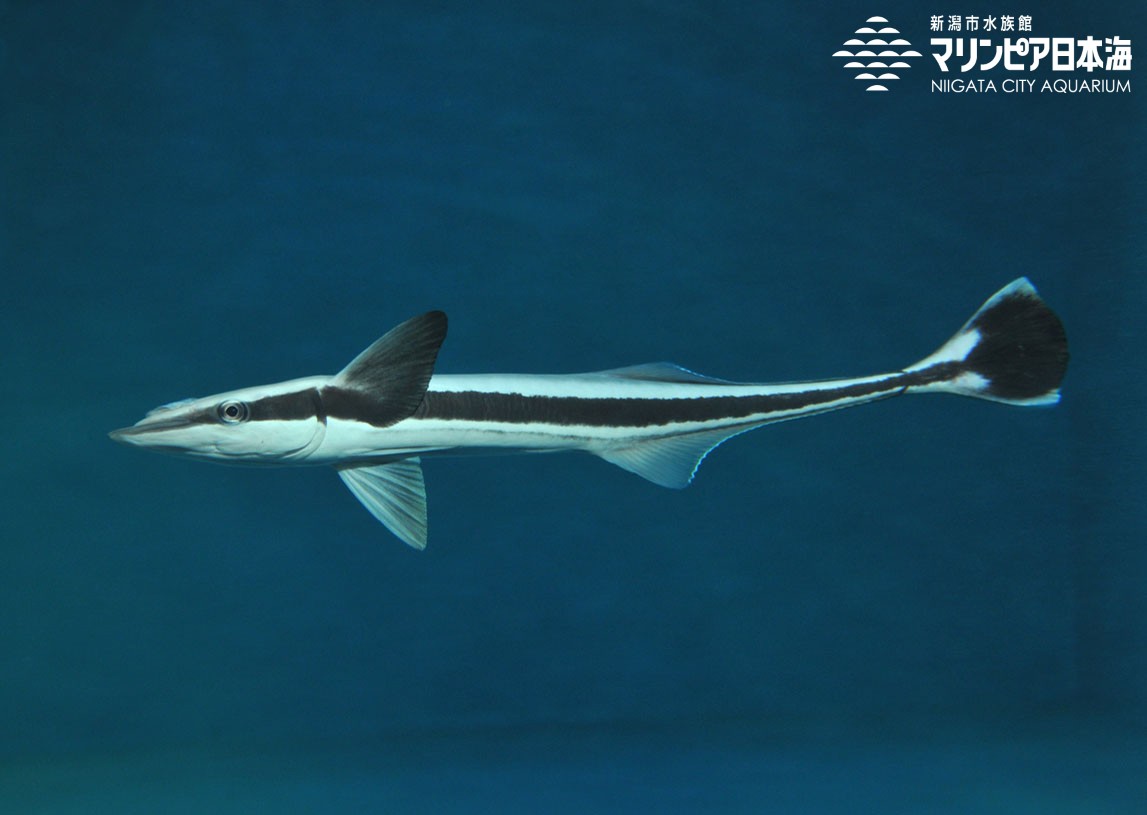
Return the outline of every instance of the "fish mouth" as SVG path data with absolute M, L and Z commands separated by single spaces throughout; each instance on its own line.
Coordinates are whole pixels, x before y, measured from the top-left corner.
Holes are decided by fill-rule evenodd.
M 116 442 L 126 444 L 133 444 L 143 433 L 147 432 L 147 428 L 140 428 L 132 426 L 111 431 L 107 434 L 110 439 Z
M 156 432 L 186 427 L 188 423 L 185 419 L 169 418 L 161 418 L 148 416 L 131 426 L 115 430 L 108 433 L 109 438 L 119 443 L 128 444 L 138 444 L 146 435 Z

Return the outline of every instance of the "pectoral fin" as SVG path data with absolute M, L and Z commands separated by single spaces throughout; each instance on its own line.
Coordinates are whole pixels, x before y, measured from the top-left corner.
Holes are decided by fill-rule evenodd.
M 420 550 L 425 548 L 427 535 L 427 512 L 424 480 L 419 458 L 410 458 L 378 465 L 362 467 L 340 468 L 338 473 L 343 482 L 370 513 L 405 543 Z

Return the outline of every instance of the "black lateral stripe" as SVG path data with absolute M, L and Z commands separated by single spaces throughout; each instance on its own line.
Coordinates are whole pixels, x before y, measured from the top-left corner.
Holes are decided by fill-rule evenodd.
M 312 387 L 300 391 L 264 397 L 248 403 L 249 420 L 299 420 L 316 418 L 325 423 L 326 418 L 323 411 L 323 405 L 317 390 Z M 181 418 L 184 424 L 220 424 L 218 406 L 200 409 Z
M 300 391 L 265 397 L 249 403 L 250 420 L 296 420 L 322 417 L 322 406 L 318 392 L 315 388 L 307 388 Z
M 321 402 L 323 411 L 329 417 L 363 422 L 378 427 L 386 427 L 410 416 L 410 412 L 406 404 L 401 400 L 395 400 L 354 389 L 329 386 L 321 390 Z
M 185 415 L 174 421 L 179 424 L 189 425 L 202 424 L 218 424 L 219 420 L 216 408 L 202 408 Z M 164 427 L 156 427 L 156 429 L 167 429 Z
M 537 422 L 556 425 L 639 427 L 663 425 L 682 422 L 699 422 L 741 418 L 753 415 L 813 409 L 840 399 L 889 396 L 902 392 L 906 387 L 945 378 L 936 365 L 924 370 L 879 381 L 820 390 L 784 394 L 663 399 L 558 397 L 479 392 L 475 391 L 454 392 L 428 391 L 413 418 L 426 419 L 526 423 Z

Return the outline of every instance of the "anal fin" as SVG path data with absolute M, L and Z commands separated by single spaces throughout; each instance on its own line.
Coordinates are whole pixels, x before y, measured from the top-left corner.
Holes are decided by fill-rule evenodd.
M 420 460 L 416 457 L 376 465 L 340 468 L 338 473 L 343 482 L 371 514 L 406 544 L 420 550 L 425 548 L 427 536 L 427 512 L 424 480 Z
M 605 460 L 661 486 L 676 489 L 682 489 L 690 484 L 696 471 L 707 454 L 723 442 L 730 438 L 754 428 L 741 426 L 731 429 L 727 428 L 645 440 L 620 448 L 603 451 L 597 454 Z

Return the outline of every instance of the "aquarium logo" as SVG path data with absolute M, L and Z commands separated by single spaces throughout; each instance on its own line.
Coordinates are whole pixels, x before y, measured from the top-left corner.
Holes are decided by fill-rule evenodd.
M 910 63 L 904 60 L 922 57 L 921 53 L 912 49 L 909 41 L 901 37 L 898 30 L 888 25 L 888 21 L 885 17 L 874 16 L 867 19 L 864 24 L 854 32 L 855 36 L 844 43 L 845 48 L 835 52 L 832 56 L 848 59 L 843 68 L 856 72 L 855 79 L 867 82 L 866 91 L 875 92 L 885 92 L 890 89 L 885 83 L 899 79 L 902 72 L 910 68 Z

